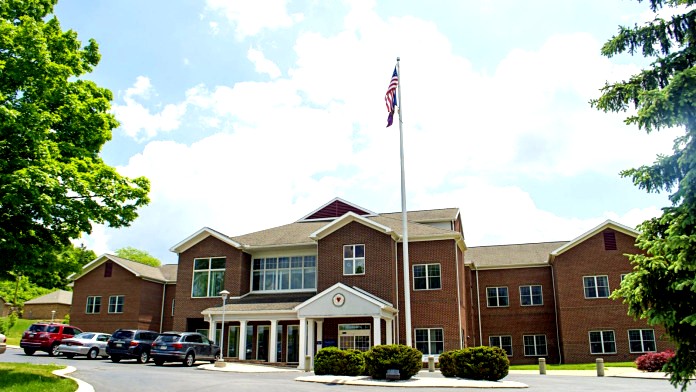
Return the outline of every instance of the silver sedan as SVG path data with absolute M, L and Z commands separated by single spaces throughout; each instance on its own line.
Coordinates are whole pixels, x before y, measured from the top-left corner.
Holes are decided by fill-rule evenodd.
M 6 337 L 4 334 L 0 333 L 0 354 L 3 354 L 6 350 L 7 346 L 6 345 Z
M 95 332 L 83 332 L 71 338 L 63 340 L 56 350 L 70 359 L 77 355 L 86 355 L 88 359 L 96 359 L 98 356 L 107 357 L 106 348 L 107 342 L 111 335 L 110 334 Z

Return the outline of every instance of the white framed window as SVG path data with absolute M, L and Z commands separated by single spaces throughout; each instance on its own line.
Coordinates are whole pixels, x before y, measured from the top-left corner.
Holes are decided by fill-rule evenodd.
M 362 351 L 368 351 L 371 346 L 371 324 L 338 324 L 338 330 L 339 334 L 338 339 L 339 340 L 338 345 L 339 349 L 345 350 L 352 349 Z
M 487 307 L 505 307 L 509 306 L 508 287 L 486 287 L 487 299 Z
M 585 298 L 608 298 L 610 293 L 609 289 L 608 276 L 604 275 L 598 276 L 583 276 L 584 292 Z
M 543 305 L 542 285 L 526 285 L 519 287 L 520 293 L 520 302 L 521 306 L 538 306 Z
M 612 330 L 603 330 L 599 331 L 589 331 L 589 336 L 590 350 L 591 354 L 612 354 L 616 353 L 616 347 L 614 331 Z
M 623 282 L 627 276 L 629 274 L 621 274 L 620 277 L 621 282 Z
M 524 351 L 524 356 L 543 356 L 547 355 L 547 347 L 546 336 L 542 334 L 538 335 L 523 335 Z
M 442 328 L 415 328 L 415 340 L 416 348 L 425 355 L 440 355 L 444 350 L 444 333 Z
M 101 303 L 101 296 L 88 296 L 87 299 L 86 305 L 86 309 L 85 313 L 88 314 L 93 314 L 100 313 Z
M 343 250 L 343 275 L 358 275 L 365 274 L 365 245 L 361 244 L 357 244 L 355 245 L 344 245 Z
M 489 336 L 489 346 L 494 347 L 499 347 L 504 350 L 507 354 L 507 356 L 513 356 L 512 345 L 512 337 L 508 335 L 504 335 L 502 336 Z
M 193 273 L 191 297 L 218 297 L 223 288 L 225 269 L 225 257 L 213 257 L 211 258 L 198 258 L 194 259 L 194 266 Z
M 414 290 L 430 290 L 441 289 L 441 268 L 439 263 L 433 263 L 431 264 L 419 264 L 413 265 L 413 286 Z
M 299 290 L 311 290 L 316 288 L 316 256 L 312 255 L 304 256 L 289 256 L 258 258 L 254 258 L 252 264 L 252 291 L 276 291 Z
M 656 352 L 655 334 L 653 329 L 636 329 L 634 330 L 628 330 L 629 346 L 631 354 L 632 353 Z
M 171 312 L 171 316 L 174 316 L 175 308 L 175 303 L 176 299 L 172 299 Z
M 108 313 L 123 313 L 124 300 L 124 296 L 122 295 L 118 295 L 114 296 L 110 296 L 109 299 Z

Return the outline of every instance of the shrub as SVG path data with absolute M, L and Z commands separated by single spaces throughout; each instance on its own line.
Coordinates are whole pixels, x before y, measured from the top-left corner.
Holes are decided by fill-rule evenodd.
M 441 373 L 446 377 L 457 377 L 466 379 L 496 381 L 501 379 L 507 376 L 509 368 L 509 361 L 504 350 L 498 347 L 479 346 L 446 352 L 441 354 L 439 359 Z
M 365 359 L 366 371 L 368 375 L 375 379 L 385 379 L 387 370 L 392 369 L 399 369 L 400 380 L 406 380 L 417 374 L 422 367 L 422 353 L 415 348 L 403 345 L 381 345 L 373 347 L 370 351 L 364 353 Z
M 354 376 L 359 375 L 363 372 L 365 365 L 365 360 L 361 352 L 356 350 L 341 350 L 336 347 L 326 347 L 318 351 L 314 360 L 314 371 L 316 375 L 339 375 Z
M 638 357 L 635 362 L 638 369 L 643 371 L 652 372 L 661 371 L 674 355 L 674 351 L 668 350 L 663 352 L 647 353 Z

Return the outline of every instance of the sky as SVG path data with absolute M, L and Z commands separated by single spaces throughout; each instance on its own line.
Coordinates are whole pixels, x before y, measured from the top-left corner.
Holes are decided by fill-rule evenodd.
M 115 229 L 98 225 L 77 241 L 100 254 L 128 246 L 144 250 L 168 264 L 178 260 L 170 248 L 205 226 L 235 236 L 293 222 L 337 197 L 377 213 L 401 211 L 399 137 L 398 123 L 387 129 L 384 95 L 399 56 L 407 209 L 460 208 L 467 246 L 572 240 L 609 218 L 632 228 L 670 204 L 665 194 L 647 194 L 619 175 L 620 170 L 652 163 L 658 154 L 669 154 L 679 129 L 649 133 L 624 123 L 625 113 L 603 113 L 588 105 L 605 83 L 626 79 L 648 64 L 645 58 L 623 55 L 608 59 L 600 54 L 601 46 L 623 26 L 653 19 L 646 3 L 624 0 L 487 0 L 379 1 L 83 0 L 60 0 L 54 11 L 64 29 L 74 29 L 83 43 L 95 38 L 101 51 L 101 63 L 85 78 L 113 91 L 112 111 L 121 124 L 101 151 L 103 159 L 127 177 L 145 176 L 151 180 L 150 201 L 130 227 Z

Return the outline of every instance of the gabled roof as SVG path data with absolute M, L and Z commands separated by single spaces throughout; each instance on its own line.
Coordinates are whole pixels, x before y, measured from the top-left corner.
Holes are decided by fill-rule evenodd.
M 549 253 L 567 243 L 567 241 L 519 244 L 517 244 L 471 247 L 465 252 L 465 262 L 473 266 L 473 269 L 479 270 L 505 268 L 518 268 L 548 266 Z
M 141 279 L 153 281 L 159 283 L 176 283 L 176 271 L 178 266 L 175 264 L 170 264 L 159 267 L 155 267 L 133 261 L 108 254 L 103 254 L 83 267 L 82 272 L 68 276 L 68 280 L 75 281 L 98 267 L 107 261 L 112 261 Z
M 559 255 L 569 250 L 593 236 L 607 229 L 611 229 L 635 238 L 641 233 L 636 230 L 608 219 L 606 221 L 567 243 L 550 252 L 549 258 L 549 262 L 552 262 Z
M 46 304 L 55 304 L 72 305 L 72 292 L 63 290 L 57 290 L 50 293 L 32 299 L 23 303 L 26 304 L 33 305 Z
M 407 211 L 407 217 L 408 221 L 420 223 L 440 222 L 449 221 L 455 221 L 459 215 L 460 212 L 458 208 L 446 208 L 442 209 Z M 401 220 L 402 212 L 394 212 L 392 213 L 387 213 L 379 214 L 380 216 Z
M 356 287 L 351 287 L 344 284 L 345 283 L 338 282 L 299 305 L 295 307 L 295 310 L 300 310 L 310 305 L 315 302 L 319 301 L 333 291 L 337 289 L 340 289 L 362 299 L 367 302 L 372 304 L 381 309 L 388 310 L 394 313 L 398 312 L 391 303 L 363 290 Z
M 324 220 L 328 220 L 340 217 L 348 212 L 352 212 L 358 215 L 366 216 L 377 215 L 371 211 L 356 205 L 337 197 L 298 220 L 299 221 Z
M 203 227 L 203 228 L 199 230 L 171 248 L 170 247 L 170 251 L 178 254 L 183 252 L 204 239 L 210 236 L 212 236 L 236 248 L 240 249 L 241 245 L 227 236 L 219 232 L 207 227 Z
M 391 228 L 381 224 L 372 219 L 369 219 L 351 212 L 347 212 L 342 216 L 325 225 L 318 230 L 310 234 L 310 238 L 314 240 L 319 240 L 352 222 L 357 222 L 384 234 L 390 235 L 396 240 L 398 237 Z

